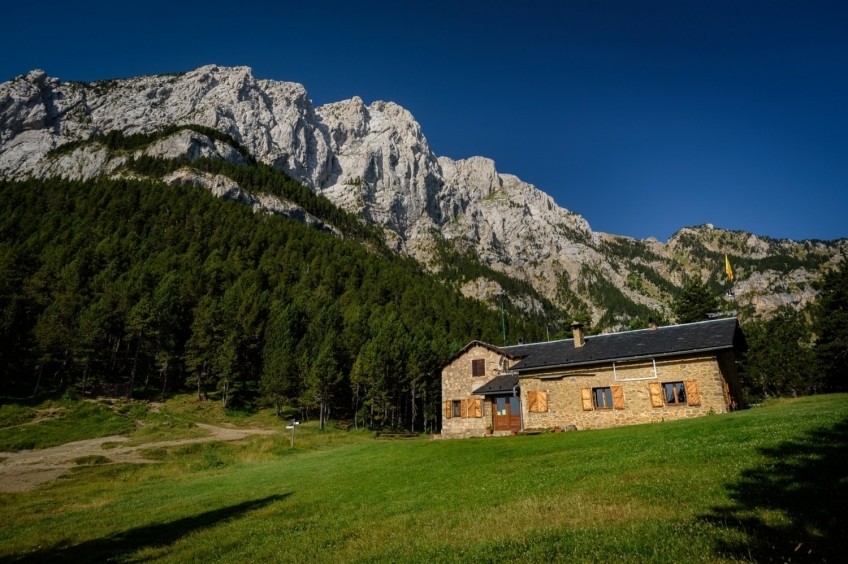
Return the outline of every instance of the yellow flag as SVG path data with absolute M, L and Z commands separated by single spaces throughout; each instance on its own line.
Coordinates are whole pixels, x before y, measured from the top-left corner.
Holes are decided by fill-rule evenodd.
M 733 281 L 734 277 L 730 262 L 729 261 L 727 254 L 725 256 L 725 271 L 729 280 Z

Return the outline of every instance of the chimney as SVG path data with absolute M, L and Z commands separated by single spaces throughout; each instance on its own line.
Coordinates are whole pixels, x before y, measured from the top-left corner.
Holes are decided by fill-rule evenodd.
M 657 324 L 655 320 L 651 317 L 649 317 L 648 322 L 648 329 L 652 330 L 656 330 L 657 328 Z
M 584 346 L 585 342 L 583 330 L 583 324 L 576 321 L 571 324 L 573 333 L 574 347 L 579 348 Z

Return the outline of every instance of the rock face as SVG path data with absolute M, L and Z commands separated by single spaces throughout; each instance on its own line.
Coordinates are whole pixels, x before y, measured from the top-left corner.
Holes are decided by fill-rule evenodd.
M 115 130 L 129 134 L 154 132 L 173 125 L 200 125 L 228 133 L 256 159 L 279 168 L 342 207 L 386 227 L 391 244 L 437 270 L 434 239 L 447 241 L 457 250 L 474 254 L 483 265 L 529 283 L 543 296 L 570 311 L 581 308 L 596 321 L 622 300 L 667 314 L 671 291 L 693 272 L 718 281 L 723 265 L 716 262 L 725 252 L 744 260 L 739 269 L 736 295 L 741 305 L 765 314 L 781 305 L 800 307 L 816 295 L 809 282 L 817 277 L 818 267 L 846 254 L 846 243 L 777 242 L 749 234 L 732 233 L 708 227 L 682 230 L 666 244 L 593 232 L 584 218 L 557 205 L 549 195 L 513 176 L 497 172 L 494 161 L 480 157 L 456 161 L 434 155 L 413 115 L 395 103 L 378 101 L 366 106 L 359 97 L 314 108 L 301 84 L 257 79 L 247 67 L 224 68 L 210 65 L 179 75 L 163 75 L 87 83 L 62 82 L 36 70 L 0 85 L 0 176 L 7 178 L 61 176 L 82 179 L 119 172 L 128 157 L 142 155 L 192 160 L 203 156 L 244 163 L 244 157 L 234 147 L 193 131 L 181 130 L 130 155 L 109 153 L 102 145 L 78 143 Z M 269 201 L 266 196 L 242 193 L 227 179 L 205 177 L 189 171 L 177 171 L 167 181 L 195 183 L 266 210 L 281 210 L 299 216 L 289 203 Z M 462 291 L 484 300 L 502 292 L 501 286 L 490 279 L 464 283 Z M 797 264 L 777 269 L 767 267 L 774 254 L 796 257 Z M 540 308 L 539 299 L 515 296 L 528 309 Z M 609 327 L 628 320 L 616 313 L 603 322 Z M 70 142 L 78 142 L 73 150 L 52 151 Z
M 424 229 L 440 224 L 441 216 L 437 201 L 443 185 L 439 164 L 422 133 L 419 125 L 408 111 L 391 102 L 375 102 L 366 107 L 359 97 L 350 100 L 321 106 L 316 112 L 332 155 L 330 159 L 330 173 L 313 186 L 334 202 L 371 220 L 388 227 L 405 238 L 415 229 Z
M 216 197 L 237 201 L 251 206 L 255 212 L 264 212 L 285 216 L 310 226 L 341 236 L 341 232 L 335 228 L 326 224 L 297 205 L 287 200 L 268 194 L 254 194 L 244 189 L 227 176 L 197 171 L 189 167 L 185 167 L 163 177 L 163 182 L 170 185 L 190 185 L 206 189 Z
M 86 84 L 61 82 L 45 75 L 43 71 L 35 71 L 0 85 L 0 169 L 7 177 L 41 173 L 41 161 L 47 151 L 69 141 L 89 138 L 96 134 L 117 130 L 127 134 L 153 131 L 175 124 L 197 124 L 215 128 L 232 135 L 260 159 L 284 169 L 295 177 L 313 184 L 322 181 L 329 167 L 327 144 L 304 88 L 300 84 L 257 80 L 247 67 L 222 68 L 207 66 L 182 75 L 161 75 Z

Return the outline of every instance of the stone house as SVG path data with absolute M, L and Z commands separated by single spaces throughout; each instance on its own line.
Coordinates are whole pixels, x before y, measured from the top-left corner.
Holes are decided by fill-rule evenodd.
M 442 366 L 442 437 L 483 436 L 489 428 L 495 434 L 541 429 L 590 429 L 680 419 L 730 411 L 738 407 L 740 395 L 734 355 L 745 346 L 744 337 L 735 317 L 669 326 L 584 337 L 582 325 L 574 323 L 572 339 L 501 347 L 473 340 Z

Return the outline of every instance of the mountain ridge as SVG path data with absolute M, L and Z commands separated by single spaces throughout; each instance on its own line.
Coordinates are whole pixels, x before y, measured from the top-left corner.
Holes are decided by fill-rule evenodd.
M 196 124 L 226 133 L 258 160 L 280 169 L 343 208 L 383 227 L 389 246 L 415 258 L 435 274 L 444 267 L 434 250 L 438 239 L 496 271 L 526 282 L 570 316 L 588 317 L 600 328 L 619 328 L 648 313 L 670 317 L 669 303 L 687 276 L 699 276 L 720 289 L 723 272 L 723 254 L 728 254 L 738 273 L 730 306 L 766 316 L 782 307 L 801 308 L 815 299 L 813 284 L 823 268 L 846 255 L 847 240 L 796 242 L 719 229 L 709 225 L 682 228 L 664 243 L 593 231 L 585 218 L 558 205 L 547 193 L 515 176 L 498 172 L 493 160 L 480 156 L 457 160 L 435 155 L 411 112 L 392 102 L 376 101 L 366 105 L 359 97 L 314 107 L 301 84 L 255 78 L 249 68 L 208 65 L 186 73 L 84 83 L 62 82 L 36 70 L 0 85 L 0 174 L 8 178 L 64 176 L 83 179 L 116 172 L 129 158 L 86 144 L 57 157 L 49 154 L 69 142 L 84 142 L 114 130 L 126 135 L 151 132 L 175 125 Z M 173 135 L 144 150 L 144 155 L 191 160 L 202 157 L 238 162 L 243 156 L 230 144 L 199 134 Z M 487 277 L 461 282 L 464 294 L 492 303 L 505 292 L 501 284 Z M 519 296 L 531 310 L 541 304 Z

